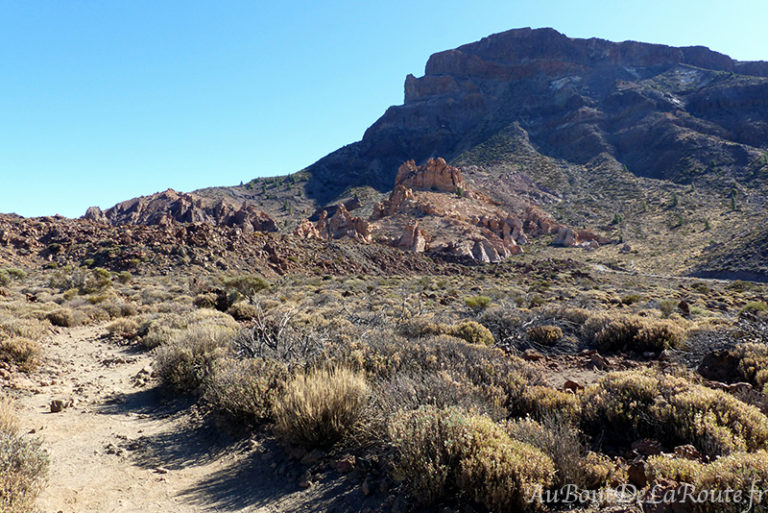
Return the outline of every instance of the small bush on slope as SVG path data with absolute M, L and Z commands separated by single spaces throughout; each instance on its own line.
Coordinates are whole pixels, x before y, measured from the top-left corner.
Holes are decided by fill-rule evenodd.
M 0 510 L 4 513 L 26 513 L 32 510 L 34 501 L 44 483 L 48 465 L 47 455 L 40 447 L 40 443 L 35 440 L 26 440 L 17 434 L 18 426 L 13 414 L 11 402 L 6 398 L 0 398 Z
M 456 408 L 438 409 L 434 407 L 424 407 L 393 418 L 390 423 L 389 434 L 397 454 L 395 466 L 396 477 L 405 479 L 413 494 L 421 503 L 429 504 L 442 500 L 461 497 L 475 501 L 495 512 L 506 512 L 515 508 L 530 509 L 532 505 L 527 502 L 528 495 L 536 484 L 547 487 L 552 483 L 555 469 L 551 459 L 540 450 L 528 444 L 511 439 L 502 428 L 487 417 L 468 414 Z
M 343 368 L 313 370 L 308 373 L 300 372 L 286 385 L 284 390 L 277 396 L 273 406 L 276 431 L 287 439 L 310 446 L 329 446 L 340 440 L 354 429 L 360 419 L 369 394 L 369 387 L 363 375 Z
M 599 383 L 587 388 L 582 395 L 583 420 L 586 428 L 594 432 L 610 426 L 613 432 L 636 438 L 647 436 L 672 444 L 691 443 L 705 455 L 714 456 L 745 450 L 757 450 L 765 447 L 768 440 L 768 419 L 756 408 L 740 401 L 724 392 L 691 383 L 683 378 L 664 375 L 653 371 L 636 372 L 628 371 L 607 374 Z
M 289 377 L 287 366 L 280 362 L 258 358 L 241 360 L 230 358 L 223 358 L 215 363 L 212 375 L 207 383 L 204 395 L 205 400 L 216 409 L 235 419 L 257 424 L 272 417 L 274 403 Z

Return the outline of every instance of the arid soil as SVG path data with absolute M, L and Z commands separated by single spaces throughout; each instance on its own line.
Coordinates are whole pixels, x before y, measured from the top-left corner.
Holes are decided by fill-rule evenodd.
M 299 488 L 297 481 L 278 477 L 271 460 L 274 448 L 269 449 L 269 456 L 262 456 L 270 442 L 236 440 L 214 425 L 201 425 L 184 405 L 169 401 L 148 382 L 152 356 L 108 339 L 103 327 L 80 327 L 60 331 L 47 345 L 46 363 L 30 379 L 16 384 L 26 389 L 18 397 L 18 408 L 23 428 L 41 438 L 51 460 L 48 485 L 37 501 L 42 513 L 177 512 L 229 511 L 234 512 L 311 511 L 328 507 L 327 496 L 339 501 L 338 492 L 320 483 L 308 489 Z M 57 398 L 73 404 L 59 413 L 51 413 L 50 403 Z

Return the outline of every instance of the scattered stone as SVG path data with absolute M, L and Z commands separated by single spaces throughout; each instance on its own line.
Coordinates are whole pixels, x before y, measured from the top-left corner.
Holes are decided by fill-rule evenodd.
M 57 413 L 61 412 L 72 405 L 72 399 L 53 399 L 50 404 L 50 413 Z
M 575 392 L 576 391 L 583 390 L 585 387 L 579 383 L 576 382 L 569 379 L 563 384 L 562 389 L 565 390 L 570 390 Z
M 627 469 L 627 476 L 629 483 L 640 488 L 644 487 L 648 482 L 646 470 L 646 464 L 643 460 L 639 459 L 630 463 Z
M 635 441 L 632 443 L 631 447 L 633 451 L 637 454 L 641 456 L 651 456 L 660 454 L 663 449 L 662 445 L 658 440 L 646 438 Z
M 674 452 L 677 456 L 683 458 L 693 460 L 701 460 L 702 457 L 700 453 L 692 444 L 688 444 L 675 447 Z
M 356 463 L 356 459 L 354 455 L 347 454 L 338 459 L 334 461 L 333 466 L 336 471 L 340 473 L 348 473 L 353 471 Z
M 531 361 L 540 361 L 545 357 L 541 353 L 534 349 L 528 349 L 524 351 L 522 356 L 524 360 Z

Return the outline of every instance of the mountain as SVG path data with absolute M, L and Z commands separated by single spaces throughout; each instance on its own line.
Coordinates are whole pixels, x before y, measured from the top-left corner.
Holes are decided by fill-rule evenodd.
M 337 150 L 308 168 L 307 192 L 321 202 L 332 199 L 348 187 L 370 185 L 382 191 L 390 188 L 399 164 L 412 158 L 418 163 L 441 155 L 450 161 L 517 123 L 527 133 L 532 144 L 544 155 L 583 165 L 602 154 L 609 155 L 636 175 L 689 183 L 714 168 L 743 179 L 765 169 L 764 155 L 768 144 L 768 62 L 739 62 L 701 46 L 680 48 L 635 42 L 616 43 L 599 39 L 572 39 L 551 29 L 518 29 L 490 36 L 477 42 L 430 56 L 423 77 L 406 76 L 404 105 L 391 107 L 366 131 L 361 141 Z
M 552 29 L 523 29 L 509 30 L 429 57 L 423 77 L 406 76 L 404 104 L 391 107 L 367 129 L 361 141 L 342 147 L 305 169 L 287 177 L 259 178 L 239 187 L 213 188 L 196 191 L 201 196 L 251 202 L 274 218 L 279 228 L 290 232 L 301 218 L 318 219 L 324 209 L 335 209 L 337 204 L 351 202 L 360 207 L 358 216 L 371 217 L 375 203 L 383 201 L 392 190 L 400 165 L 412 159 L 419 166 L 438 156 L 460 169 L 468 186 L 508 209 L 525 199 L 553 216 L 557 222 L 583 229 L 600 229 L 609 237 L 628 242 L 632 251 L 619 253 L 617 247 L 606 248 L 597 254 L 628 270 L 714 276 L 755 271 L 755 258 L 740 258 L 738 264 L 723 262 L 732 253 L 768 253 L 768 238 L 752 233 L 765 216 L 764 201 L 768 188 L 768 62 L 741 62 L 701 46 L 679 48 L 655 44 L 570 38 Z

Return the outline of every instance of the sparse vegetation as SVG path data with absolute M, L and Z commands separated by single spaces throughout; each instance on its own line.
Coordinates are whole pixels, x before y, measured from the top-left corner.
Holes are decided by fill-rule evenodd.
M 285 386 L 285 390 L 277 397 L 273 406 L 277 431 L 287 439 L 310 446 L 328 446 L 338 441 L 353 430 L 359 421 L 369 393 L 369 388 L 364 376 L 343 368 L 331 368 L 312 371 L 308 373 L 300 372 Z

